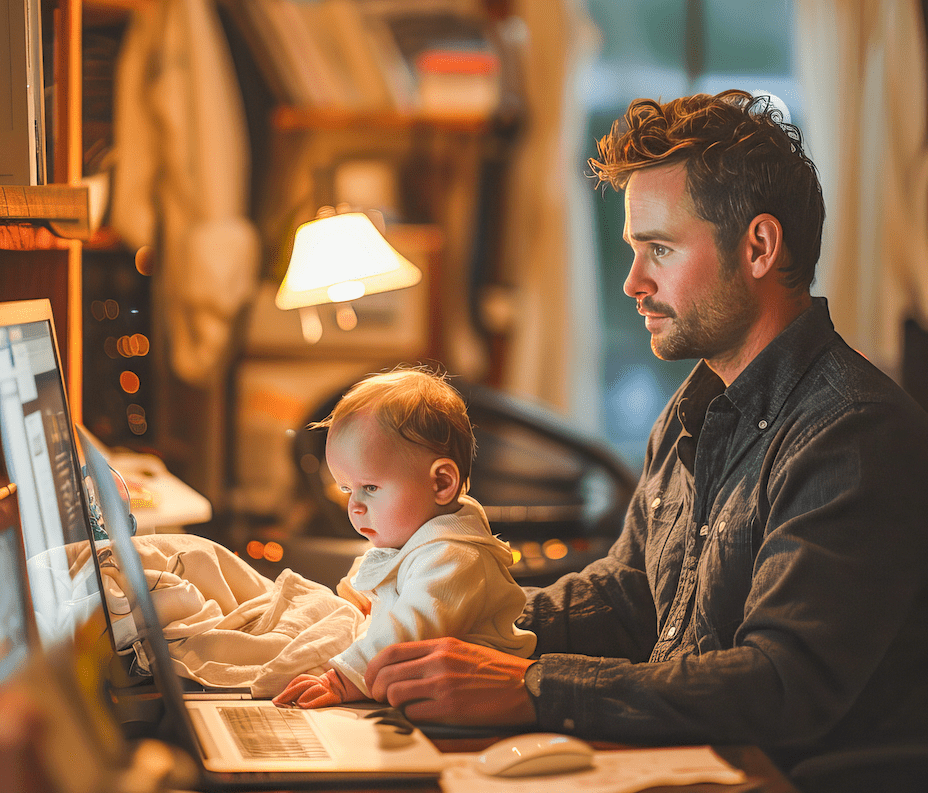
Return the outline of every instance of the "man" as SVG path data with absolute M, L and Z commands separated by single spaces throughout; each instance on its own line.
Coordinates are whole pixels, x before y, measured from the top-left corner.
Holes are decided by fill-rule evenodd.
M 516 725 L 630 742 L 750 743 L 760 745 L 807 790 L 927 789 L 928 720 L 928 415 L 834 332 L 824 299 L 809 296 L 825 218 L 820 186 L 797 129 L 783 122 L 767 100 L 729 91 L 660 103 L 639 99 L 600 144 L 601 162 L 591 163 L 599 178 L 626 192 L 626 238 L 635 253 L 625 288 L 645 320 L 656 356 L 701 359 L 657 421 L 649 440 L 644 468 L 621 534 L 608 556 L 544 589 L 532 591 L 520 624 L 539 637 L 536 663 L 449 640 L 396 645 L 373 660 L 366 678 L 372 693 L 424 721 Z

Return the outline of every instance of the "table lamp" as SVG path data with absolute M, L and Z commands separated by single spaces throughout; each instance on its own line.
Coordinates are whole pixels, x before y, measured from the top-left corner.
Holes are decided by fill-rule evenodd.
M 316 219 L 300 225 L 296 232 L 288 269 L 275 299 L 276 306 L 282 310 L 300 309 L 303 334 L 307 341 L 318 341 L 322 328 L 315 306 L 326 303 L 343 303 L 371 294 L 405 288 L 417 284 L 422 278 L 421 271 L 392 247 L 365 213 L 344 213 Z

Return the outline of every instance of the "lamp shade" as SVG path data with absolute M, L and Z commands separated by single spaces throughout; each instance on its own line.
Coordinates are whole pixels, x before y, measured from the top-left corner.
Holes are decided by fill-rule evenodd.
M 344 213 L 310 221 L 298 227 L 288 268 L 275 300 L 278 309 L 291 309 L 356 299 L 364 295 L 404 288 L 417 284 L 422 278 L 421 271 L 392 247 L 364 213 Z

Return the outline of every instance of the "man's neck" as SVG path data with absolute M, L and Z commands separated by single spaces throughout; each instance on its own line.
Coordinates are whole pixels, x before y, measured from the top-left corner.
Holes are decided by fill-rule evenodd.
M 724 356 L 714 359 L 704 359 L 708 367 L 714 371 L 728 388 L 756 356 L 761 352 L 790 324 L 802 313 L 811 306 L 811 295 L 806 291 L 799 294 L 763 302 L 763 308 L 742 345 L 729 356 Z

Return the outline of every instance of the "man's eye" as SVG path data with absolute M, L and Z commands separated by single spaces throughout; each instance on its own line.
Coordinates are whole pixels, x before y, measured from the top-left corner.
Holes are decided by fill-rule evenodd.
M 654 244 L 652 247 L 652 251 L 655 257 L 659 258 L 664 256 L 669 253 L 669 249 L 662 245 Z

